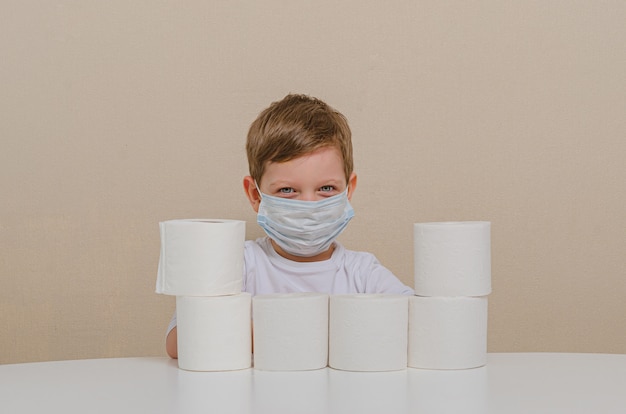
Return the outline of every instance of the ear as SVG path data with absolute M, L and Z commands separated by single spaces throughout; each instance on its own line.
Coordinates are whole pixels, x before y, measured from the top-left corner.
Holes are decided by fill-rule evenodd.
M 244 191 L 254 211 L 258 213 L 258 210 L 261 199 L 259 192 L 256 186 L 255 181 L 251 176 L 245 176 L 243 181 L 243 185 Z
M 356 188 L 357 184 L 357 177 L 356 173 L 353 172 L 350 176 L 347 187 L 348 187 L 348 191 L 347 196 L 349 201 L 351 201 L 352 196 Z

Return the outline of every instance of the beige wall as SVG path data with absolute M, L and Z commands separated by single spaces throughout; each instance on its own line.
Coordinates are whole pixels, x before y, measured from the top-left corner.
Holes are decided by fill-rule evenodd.
M 474 2 L 456 1 L 329 1 L 325 2 L 127 1 L 88 2 L 61 0 L 0 2 L 0 363 L 27 361 L 163 354 L 164 331 L 174 307 L 174 299 L 154 294 L 159 245 L 158 221 L 176 218 L 235 218 L 248 220 L 248 238 L 262 235 L 240 185 L 247 168 L 243 146 L 248 125 L 262 108 L 292 91 L 318 96 L 345 113 L 352 124 L 359 186 L 353 202 L 357 215 L 341 239 L 349 248 L 372 251 L 407 284 L 412 285 L 412 223 L 425 221 L 484 220 L 492 221 L 493 283 L 489 314 L 489 351 L 626 352 L 626 47 L 626 3 L 619 1 Z

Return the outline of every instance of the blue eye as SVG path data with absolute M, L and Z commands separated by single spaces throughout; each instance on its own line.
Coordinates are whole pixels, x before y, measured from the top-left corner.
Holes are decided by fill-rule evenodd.
M 284 187 L 286 188 L 281 188 L 277 191 L 280 193 L 285 194 L 290 194 L 294 192 L 295 191 L 294 189 L 289 187 Z
M 328 185 L 320 187 L 320 191 L 325 192 L 332 192 L 334 189 L 334 187 L 330 185 Z

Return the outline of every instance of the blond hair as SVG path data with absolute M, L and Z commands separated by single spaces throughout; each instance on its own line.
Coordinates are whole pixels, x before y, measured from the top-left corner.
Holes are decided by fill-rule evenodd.
M 246 147 L 250 174 L 259 184 L 268 162 L 285 162 L 310 153 L 324 147 L 334 147 L 339 150 L 343 159 L 347 182 L 353 170 L 353 160 L 351 138 L 351 132 L 346 118 L 340 113 L 319 99 L 303 95 L 296 95 L 290 94 L 281 100 L 273 103 L 259 115 L 251 125 L 248 133 Z

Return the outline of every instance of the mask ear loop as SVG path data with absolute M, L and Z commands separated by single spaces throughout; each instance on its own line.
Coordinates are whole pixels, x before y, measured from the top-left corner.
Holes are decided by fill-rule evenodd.
M 350 180 L 348 179 L 346 187 L 346 196 L 348 199 L 349 200 L 352 194 L 350 194 L 354 191 L 350 191 L 351 189 L 350 184 Z
M 260 198 L 263 199 L 263 194 L 260 189 L 260 187 L 257 182 L 255 178 L 254 182 L 258 193 Z

